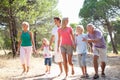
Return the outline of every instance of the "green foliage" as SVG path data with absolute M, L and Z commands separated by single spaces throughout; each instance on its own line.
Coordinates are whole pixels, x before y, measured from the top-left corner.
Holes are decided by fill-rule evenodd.
M 85 0 L 84 3 L 83 7 L 80 11 L 79 14 L 79 18 L 80 16 L 83 20 L 82 19 L 82 24 L 86 25 L 84 24 L 88 23 L 87 24 L 91 22 L 94 24 L 97 24 L 99 27 L 99 25 L 106 26 L 109 34 L 111 38 L 112 48 L 113 46 L 113 52 L 117 53 L 117 51 L 114 43 L 115 43 L 113 40 L 112 36 L 113 28 L 112 30 L 113 26 L 112 28 L 113 25 L 111 23 L 112 19 L 114 19 L 119 16 L 120 16 L 120 10 L 119 12 L 120 8 L 120 0 Z
M 95 20 L 108 19 L 115 17 L 113 18 L 115 18 L 117 13 L 119 13 L 118 10 L 119 8 L 120 10 L 120 1 L 118 0 L 85 0 L 85 2 L 82 9 L 80 10 L 79 15 L 79 16 L 85 19 L 88 18 L 86 19 L 91 19 L 91 21 Z
M 112 22 L 113 26 L 113 27 L 115 34 L 114 40 L 116 44 L 118 50 L 120 50 L 120 20 L 116 20 L 118 21 L 114 21 Z
M 76 23 L 71 23 L 70 25 L 73 29 L 77 29 L 76 28 L 78 24 Z
M 30 32 L 31 30 L 34 34 L 34 32 L 37 31 L 37 36 L 36 34 L 38 44 L 39 46 L 39 43 L 43 37 L 47 37 L 49 40 L 50 34 L 51 36 L 50 32 L 53 26 L 54 26 L 53 21 L 53 17 L 56 16 L 61 16 L 59 12 L 56 8 L 58 0 L 0 0 L 0 24 L 2 24 L 6 27 L 4 29 L 5 34 L 2 32 L 0 32 L 1 35 L 4 35 L 4 37 L 0 37 L 0 43 L 3 43 L 5 47 L 7 47 L 11 48 L 10 33 L 10 29 L 8 23 L 9 25 L 9 19 L 10 15 L 9 14 L 9 10 L 12 10 L 12 15 L 14 20 L 15 18 L 15 22 L 18 32 L 22 31 L 21 30 L 21 26 L 20 28 L 22 22 L 25 21 L 29 22 L 30 24 Z M 1 26 L 0 28 L 1 30 Z
M 7 49 L 11 47 L 11 42 L 9 37 L 7 36 L 10 34 L 6 32 L 4 28 L 2 28 L 4 29 L 0 28 L 0 48 L 7 48 Z
M 76 32 L 76 28 L 78 24 L 74 23 L 72 23 L 69 25 L 73 28 L 73 32 Z

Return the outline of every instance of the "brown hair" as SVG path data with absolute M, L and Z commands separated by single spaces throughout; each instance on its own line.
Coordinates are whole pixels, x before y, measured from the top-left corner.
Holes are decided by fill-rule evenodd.
M 61 24 L 61 19 L 58 17 L 54 17 L 54 19 L 58 20 Z

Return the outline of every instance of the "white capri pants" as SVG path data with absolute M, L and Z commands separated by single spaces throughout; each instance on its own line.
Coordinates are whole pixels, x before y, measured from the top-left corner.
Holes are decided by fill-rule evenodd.
M 21 46 L 20 51 L 20 59 L 22 64 L 26 64 L 28 67 L 30 64 L 30 59 L 32 51 L 32 46 L 29 46 L 25 47 Z

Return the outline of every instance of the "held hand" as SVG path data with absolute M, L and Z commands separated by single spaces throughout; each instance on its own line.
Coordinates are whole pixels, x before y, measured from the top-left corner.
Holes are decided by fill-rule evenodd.
M 16 51 L 16 54 L 19 55 L 20 53 L 20 51 Z
M 39 54 L 39 50 L 35 50 L 37 51 L 34 53 Z
M 33 49 L 34 56 L 37 57 L 39 56 L 39 50 Z
M 36 49 L 34 48 L 33 47 L 33 52 L 36 53 L 37 53 Z
M 74 51 L 76 51 L 76 45 L 75 44 L 72 46 Z
M 49 50 L 52 50 L 52 48 L 53 47 L 49 46 Z
M 18 47 L 16 51 L 16 54 L 19 55 L 20 53 L 20 48 Z

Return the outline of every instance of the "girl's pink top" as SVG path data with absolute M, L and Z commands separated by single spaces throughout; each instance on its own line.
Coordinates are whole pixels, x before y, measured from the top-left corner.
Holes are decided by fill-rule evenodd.
M 71 27 L 67 27 L 64 29 L 61 28 L 59 29 L 58 30 L 59 35 L 60 33 L 61 45 L 72 45 L 72 38 L 71 40 L 72 28 Z

